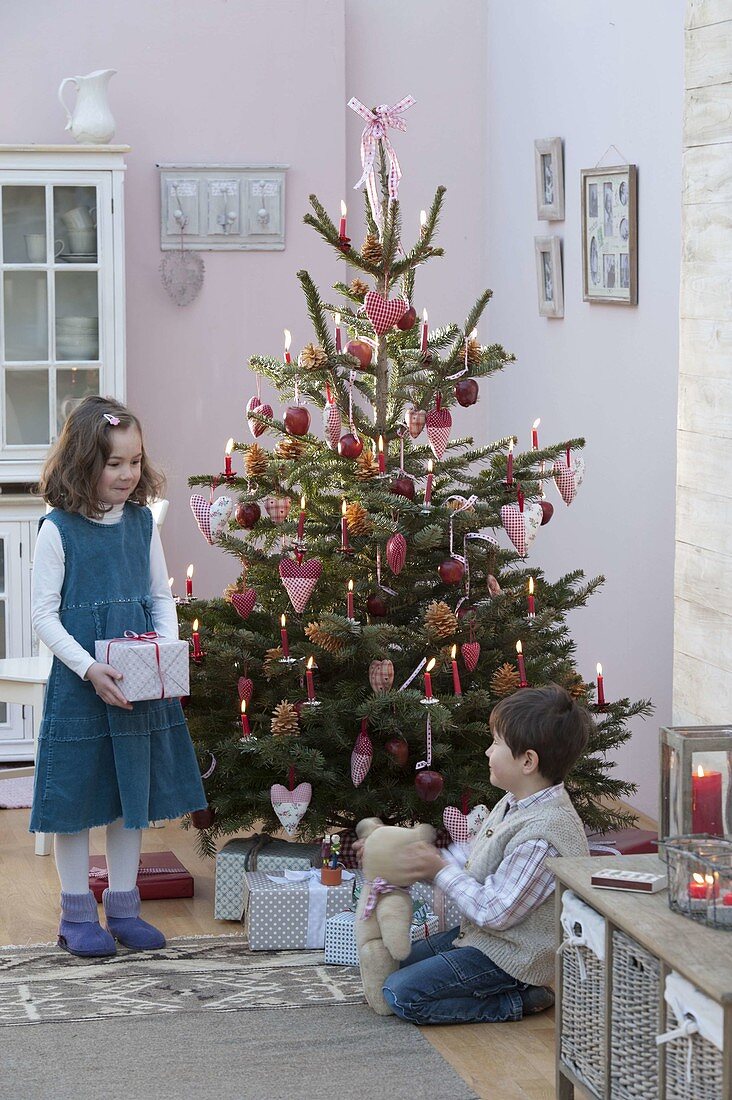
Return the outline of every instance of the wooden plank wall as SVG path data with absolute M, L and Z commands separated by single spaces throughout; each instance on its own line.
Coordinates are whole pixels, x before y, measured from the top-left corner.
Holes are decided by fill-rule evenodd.
M 683 194 L 680 314 L 680 350 L 674 640 L 674 724 L 732 724 L 732 0 L 687 0 L 686 21 Z

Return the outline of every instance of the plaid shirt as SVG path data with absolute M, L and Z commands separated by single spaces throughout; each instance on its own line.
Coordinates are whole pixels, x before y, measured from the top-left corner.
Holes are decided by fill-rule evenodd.
M 559 855 L 558 851 L 545 840 L 537 839 L 520 844 L 500 864 L 497 870 L 482 884 L 464 871 L 465 853 L 456 846 L 445 854 L 450 861 L 435 877 L 434 882 L 456 905 L 463 916 L 479 927 L 504 929 L 517 925 L 554 891 L 555 877 L 545 866 L 545 858 Z M 505 817 L 509 817 L 516 809 L 523 809 L 555 798 L 564 790 L 564 784 L 560 783 L 518 801 L 509 791 Z

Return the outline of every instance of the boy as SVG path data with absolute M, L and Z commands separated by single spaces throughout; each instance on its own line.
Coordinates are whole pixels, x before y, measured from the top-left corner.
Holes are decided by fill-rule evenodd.
M 456 904 L 462 915 L 461 926 L 418 943 L 402 966 L 384 983 L 384 998 L 398 1016 L 419 1025 L 517 1020 L 550 1007 L 555 999 L 548 984 L 554 977 L 554 877 L 544 864 L 548 856 L 589 856 L 583 825 L 565 790 L 563 780 L 587 746 L 591 724 L 590 716 L 558 685 L 521 690 L 497 703 L 490 716 L 493 742 L 487 750 L 491 784 L 506 791 L 473 842 L 467 862 L 457 861 L 426 843 L 410 845 L 403 854 L 404 869 L 420 880 L 432 880 Z

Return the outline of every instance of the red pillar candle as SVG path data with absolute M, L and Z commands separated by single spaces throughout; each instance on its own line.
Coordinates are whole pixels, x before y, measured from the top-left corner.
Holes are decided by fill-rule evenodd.
M 348 535 L 347 516 L 346 518 L 347 505 L 345 499 L 343 499 L 341 509 L 342 514 L 341 521 L 341 550 L 346 551 L 349 547 Z
M 424 684 L 425 698 L 429 699 L 433 698 L 431 673 L 434 668 L 437 660 L 433 658 L 427 663 L 424 675 Z
M 193 564 L 189 564 L 186 573 L 186 597 L 190 599 L 193 595 L 193 576 L 194 568 Z
M 378 465 L 379 473 L 382 474 L 385 472 L 385 466 L 384 443 L 383 436 L 379 434 L 378 441 Z
M 534 422 L 532 426 L 532 449 L 539 450 L 538 435 L 538 428 L 540 424 L 540 418 L 537 418 Z
M 306 498 L 303 494 L 300 501 L 300 511 L 298 520 L 297 539 L 300 543 L 303 539 L 304 531 Z
M 246 700 L 242 698 L 241 705 L 241 718 L 242 740 L 250 737 L 251 731 L 248 718 L 246 714 Z
M 341 321 L 341 317 L 340 313 L 334 313 L 335 333 L 335 348 L 336 352 L 342 352 L 342 342 L 340 325 Z
M 513 451 L 514 443 L 512 438 L 509 447 L 507 461 L 507 472 L 506 481 L 508 485 L 513 485 Z
M 534 585 L 533 577 L 530 577 L 528 584 L 528 617 L 532 620 L 535 616 L 535 608 Z
M 454 692 L 456 696 L 462 695 L 462 691 L 456 657 L 457 645 L 452 645 L 451 657 L 452 673 Z
M 430 457 L 428 461 L 428 471 L 424 499 L 425 506 L 431 504 L 431 497 L 433 481 L 433 461 Z
M 231 452 L 233 448 L 234 441 L 231 437 L 226 444 L 225 453 L 225 477 L 230 478 L 232 475 L 232 465 Z
M 341 199 L 341 214 L 339 226 L 339 236 L 342 238 L 346 237 L 346 229 L 347 207 L 345 201 Z
M 696 774 L 692 774 L 692 833 L 707 833 L 717 836 L 723 836 L 722 795 L 722 773 L 718 771 L 705 771 L 699 764 Z
M 315 696 L 313 676 L 312 668 L 314 663 L 314 659 L 311 655 L 308 659 L 306 669 L 306 675 L 307 697 L 310 702 L 315 701 Z
M 602 672 L 602 666 L 599 662 L 597 665 L 597 706 L 606 706 L 604 690 L 604 678 Z
M 522 646 L 520 639 L 516 644 L 517 661 L 520 678 L 520 686 L 524 687 L 528 685 L 525 668 Z
M 421 352 L 427 352 L 428 336 L 428 314 L 426 308 L 423 311 L 423 320 L 421 334 L 421 343 L 420 348 Z
M 192 626 L 192 633 L 193 655 L 193 660 L 200 660 L 202 656 L 202 650 L 200 642 L 199 625 L 199 619 L 194 619 Z
M 281 644 L 284 658 L 289 657 L 289 644 L 286 626 L 286 618 L 285 614 L 282 614 L 281 619 Z
M 352 579 L 348 582 L 347 605 L 347 617 L 350 619 L 354 619 L 354 593 L 353 591 L 354 583 Z
M 284 360 L 286 364 L 291 364 L 291 356 L 289 351 L 291 344 L 291 335 L 290 330 L 284 329 Z

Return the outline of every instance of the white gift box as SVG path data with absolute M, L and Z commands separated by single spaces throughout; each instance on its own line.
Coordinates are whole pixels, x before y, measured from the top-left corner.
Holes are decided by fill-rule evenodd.
M 189 695 L 189 648 L 187 642 L 160 638 L 152 633 L 148 636 L 129 633 L 128 637 L 112 639 L 97 640 L 95 644 L 95 660 L 110 665 L 124 676 L 118 686 L 129 702 L 166 698 L 179 698 Z
M 325 933 L 325 963 L 332 965 L 344 965 L 355 966 L 359 964 L 355 932 L 355 912 L 342 912 L 326 920 Z M 438 919 L 433 913 L 425 913 L 423 921 L 419 923 L 413 923 L 410 930 L 411 941 L 414 943 L 438 932 Z

